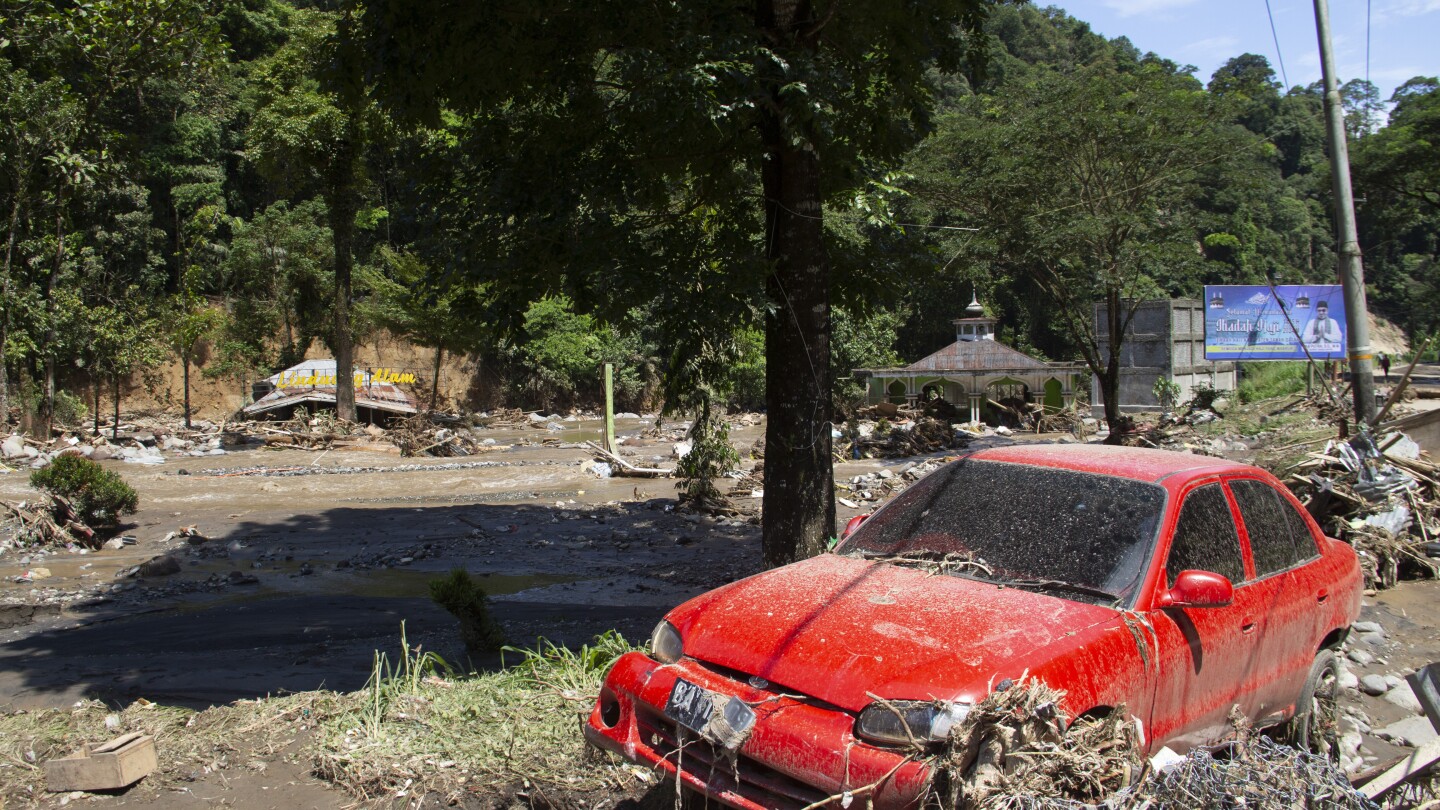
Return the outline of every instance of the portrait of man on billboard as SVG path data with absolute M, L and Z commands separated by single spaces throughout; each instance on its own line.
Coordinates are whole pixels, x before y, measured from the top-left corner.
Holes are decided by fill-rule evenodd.
M 1341 327 L 1337 320 L 1329 316 L 1329 306 L 1324 300 L 1315 303 L 1313 316 L 1304 329 L 1302 340 L 1306 345 L 1325 345 L 1340 344 L 1342 337 Z

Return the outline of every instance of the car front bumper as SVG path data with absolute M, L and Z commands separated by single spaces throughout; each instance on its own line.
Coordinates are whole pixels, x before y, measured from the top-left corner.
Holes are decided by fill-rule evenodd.
M 607 676 L 596 705 L 583 730 L 589 743 L 672 777 L 678 773 L 683 784 L 732 807 L 754 810 L 773 808 L 796 810 L 832 799 L 835 806 L 850 805 L 842 800 L 847 793 L 877 809 L 917 807 L 928 785 L 930 772 L 923 760 L 900 751 L 873 746 L 853 737 L 854 716 L 844 711 L 730 678 L 689 659 L 665 666 L 637 651 L 620 658 Z M 665 717 L 663 710 L 676 679 L 680 677 L 717 694 L 739 697 L 754 709 L 757 721 L 747 739 L 732 753 Z

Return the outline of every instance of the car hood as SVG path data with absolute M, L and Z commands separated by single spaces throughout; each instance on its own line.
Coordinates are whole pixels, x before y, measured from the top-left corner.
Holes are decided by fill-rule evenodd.
M 1097 624 L 1121 622 L 1119 610 L 946 575 L 927 575 L 923 570 L 831 555 L 825 555 L 739 581 L 702 595 L 676 608 L 667 618 L 683 634 L 686 656 L 768 680 L 779 690 L 801 692 L 854 712 L 873 701 L 866 693 L 892 699 L 980 699 L 991 679 L 1015 677 L 1054 656 L 1056 644 L 1067 639 L 1078 645 Z

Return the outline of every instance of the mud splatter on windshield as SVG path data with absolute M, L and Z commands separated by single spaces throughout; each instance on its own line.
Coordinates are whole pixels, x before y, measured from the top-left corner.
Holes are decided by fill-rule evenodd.
M 869 558 L 910 559 L 962 558 L 983 563 L 958 570 L 961 575 L 1000 582 L 1010 580 L 1068 583 L 1115 596 L 1117 601 L 1129 601 L 1151 552 L 1165 504 L 1165 490 L 1153 484 L 1070 470 L 966 459 L 949 464 L 922 480 L 869 520 L 837 549 L 838 553 Z

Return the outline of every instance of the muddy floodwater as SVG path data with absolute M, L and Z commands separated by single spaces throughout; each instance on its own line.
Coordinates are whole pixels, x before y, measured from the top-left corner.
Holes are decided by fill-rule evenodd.
M 600 477 L 587 467 L 593 456 L 576 443 L 599 437 L 599 421 L 561 423 L 562 431 L 535 427 L 477 430 L 477 438 L 495 440 L 485 452 L 464 458 L 403 458 L 385 451 L 248 449 L 211 457 L 169 457 L 159 466 L 103 461 L 138 489 L 142 506 L 123 532 L 137 541 L 121 550 L 36 556 L 13 550 L 0 555 L 0 702 L 26 707 L 66 705 L 81 697 L 204 705 L 290 690 L 359 688 L 369 674 L 375 650 L 397 652 L 402 636 L 463 666 L 492 667 L 497 660 L 469 661 L 458 641 L 457 623 L 428 598 L 429 581 L 463 567 L 492 595 L 494 615 L 513 643 L 529 646 L 539 637 L 576 645 L 611 627 L 642 640 L 666 609 L 696 593 L 756 571 L 759 564 L 758 501 L 743 493 L 746 511 L 734 519 L 697 515 L 676 509 L 674 480 Z M 654 433 L 651 420 L 621 420 L 626 456 L 639 466 L 670 466 L 674 432 Z M 0 498 L 16 501 L 35 495 L 24 471 L 0 475 Z M 164 563 L 167 557 L 178 563 L 167 575 L 125 576 L 135 565 Z M 738 447 L 749 448 L 764 428 L 750 425 L 731 434 Z M 51 576 L 20 584 L 14 579 L 40 567 Z M 201 537 L 167 536 L 192 525 Z

